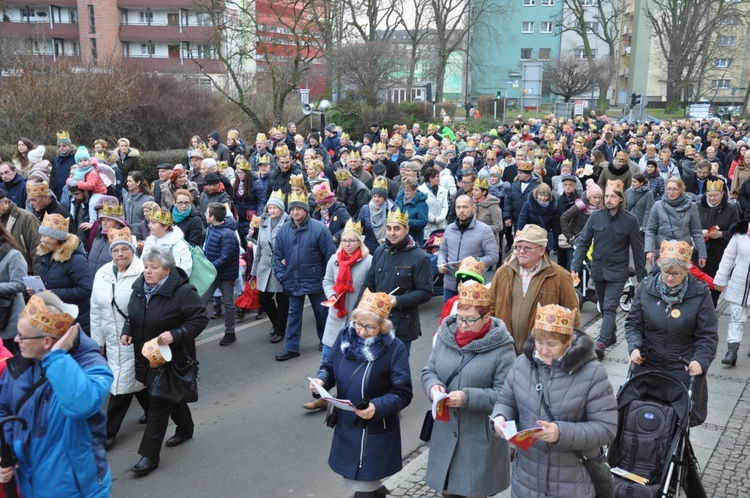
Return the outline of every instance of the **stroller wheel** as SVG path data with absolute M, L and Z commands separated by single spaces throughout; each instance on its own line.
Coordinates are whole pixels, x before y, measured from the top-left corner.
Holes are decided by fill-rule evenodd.
M 632 307 L 632 298 L 633 297 L 628 294 L 623 294 L 620 299 L 619 305 L 622 310 L 626 312 L 630 311 Z

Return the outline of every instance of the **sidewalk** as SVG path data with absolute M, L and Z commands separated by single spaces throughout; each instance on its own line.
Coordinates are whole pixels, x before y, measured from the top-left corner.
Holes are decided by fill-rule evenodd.
M 708 372 L 708 383 L 709 393 L 707 421 L 702 426 L 692 429 L 690 438 L 703 473 L 703 483 L 709 497 L 750 497 L 750 361 L 747 352 L 750 341 L 744 341 L 736 367 L 726 367 L 720 363 L 726 352 L 727 325 L 729 320 L 727 303 L 722 300 L 718 305 L 719 323 L 719 341 L 716 358 Z M 428 445 L 424 445 L 425 450 L 405 466 L 402 471 L 385 482 L 393 497 L 437 497 L 441 496 L 423 483 L 428 454 Z M 608 353 L 603 363 L 616 390 L 624 382 L 627 369 L 627 344 L 624 338 L 624 323 L 626 314 L 620 310 L 618 314 L 618 342 Z M 597 318 L 585 330 L 594 338 L 597 334 L 601 320 Z M 509 489 L 494 497 L 505 498 L 510 496 Z

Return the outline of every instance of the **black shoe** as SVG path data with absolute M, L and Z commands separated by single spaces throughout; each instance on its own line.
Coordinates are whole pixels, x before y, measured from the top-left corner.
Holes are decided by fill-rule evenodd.
M 607 346 L 602 342 L 597 342 L 596 345 L 595 349 L 595 353 L 598 359 L 601 360 L 605 357 L 605 351 Z
M 267 317 L 267 315 L 262 309 L 260 310 L 259 310 L 255 316 L 255 320 L 259 320 L 263 319 Z
M 272 336 L 276 335 L 276 332 L 274 327 L 272 326 L 270 329 L 270 335 Z
M 272 343 L 276 343 L 281 342 L 284 338 L 284 336 L 280 335 L 278 335 L 274 333 L 271 337 L 270 342 Z
M 184 442 L 192 438 L 192 434 L 191 436 L 184 436 L 175 434 L 175 435 L 169 438 L 166 442 L 166 446 L 169 447 L 173 447 L 178 446 Z
M 235 315 L 235 321 L 238 322 L 242 322 L 245 318 L 245 311 L 244 309 L 240 309 L 238 308 Z
M 236 334 L 232 333 L 225 333 L 219 344 L 221 345 L 219 346 L 227 346 L 232 344 L 236 342 L 237 341 Z
M 104 446 L 105 450 L 110 450 L 114 444 L 116 439 L 116 434 L 114 435 L 107 435 L 106 440 L 105 438 Z
M 144 415 L 139 418 L 138 422 L 140 425 L 144 425 L 147 423 L 148 417 L 145 413 Z
M 213 308 L 211 315 L 208 317 L 211 319 L 216 319 L 222 316 L 222 306 L 220 305 L 214 305 Z
M 275 361 L 285 361 L 290 359 L 295 358 L 300 356 L 300 353 L 286 350 L 285 350 L 281 353 L 276 355 L 275 359 L 277 360 Z
M 159 460 L 153 460 L 147 457 L 142 457 L 137 464 L 130 469 L 130 471 L 137 475 L 141 477 L 149 474 L 159 466 Z

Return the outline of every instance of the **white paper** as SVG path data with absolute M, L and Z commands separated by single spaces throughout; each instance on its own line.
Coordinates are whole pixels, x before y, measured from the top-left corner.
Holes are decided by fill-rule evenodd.
M 44 285 L 40 276 L 24 276 L 23 281 L 26 288 L 33 289 L 34 293 L 38 293 L 46 290 Z
M 355 407 L 349 400 L 335 398 L 324 388 L 316 382 L 314 382 L 312 378 L 308 377 L 308 379 L 310 382 L 316 389 L 321 398 L 324 399 L 335 406 L 343 410 L 350 411 L 354 411 Z
M 450 396 L 446 393 L 442 392 L 436 392 L 435 394 L 434 392 L 434 397 L 432 405 L 432 413 L 433 419 L 437 419 L 437 406 L 440 401 L 449 397 Z

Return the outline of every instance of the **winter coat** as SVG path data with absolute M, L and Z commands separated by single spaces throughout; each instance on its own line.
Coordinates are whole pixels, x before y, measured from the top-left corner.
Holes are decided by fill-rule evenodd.
M 726 287 L 724 297 L 728 302 L 744 306 L 750 306 L 750 235 L 748 235 L 748 221 L 744 220 L 735 224 L 727 231 L 731 238 L 726 248 L 723 252 L 719 266 L 714 278 L 714 285 Z
M 99 269 L 95 276 L 91 298 L 91 336 L 100 347 L 105 347 L 107 362 L 113 374 L 114 378 L 110 391 L 111 395 L 119 395 L 138 392 L 145 387 L 135 379 L 135 352 L 132 345 L 126 346 L 122 345 L 120 339 L 126 319 L 120 312 L 128 316 L 128 305 L 133 292 L 132 287 L 143 271 L 143 264 L 138 257 L 134 256 L 128 268 L 115 276 L 114 264 L 108 264 Z M 115 302 L 117 306 L 113 305 L 113 296 Z
M 657 170 L 651 175 L 645 172 L 643 173 L 647 180 L 649 188 L 652 192 L 654 196 L 654 200 L 657 201 L 661 200 L 664 195 L 665 191 L 665 182 Z
M 307 216 L 299 226 L 293 221 L 284 224 L 277 233 L 273 259 L 273 267 L 275 276 L 282 286 L 283 292 L 295 296 L 301 296 L 323 292 L 322 282 L 325 272 L 327 262 L 335 252 L 336 248 L 329 231 L 322 223 Z
M 225 161 L 229 163 L 231 160 L 231 154 L 227 146 L 220 142 L 214 147 L 209 147 L 209 150 L 213 151 L 217 156 L 217 161 Z
M 356 423 L 354 411 L 339 410 L 337 424 L 334 431 L 328 463 L 332 470 L 348 479 L 368 481 L 381 479 L 396 473 L 402 468 L 400 422 L 400 411 L 409 405 L 413 396 L 408 354 L 402 342 L 395 337 L 386 353 L 374 360 L 369 362 L 354 374 L 361 362 L 346 357 L 341 350 L 341 333 L 333 344 L 331 360 L 322 365 L 317 377 L 324 381 L 326 390 L 338 385 L 337 396 L 349 400 L 356 405 L 368 397 L 375 408 L 375 414 L 365 429 Z
M 50 187 L 57 199 L 62 199 L 62 195 L 63 191 L 66 187 L 66 182 L 70 175 L 70 168 L 77 163 L 76 162 L 74 157 L 75 151 L 72 146 L 69 152 L 66 156 L 55 155 L 51 180 L 52 183 Z
M 87 255 L 90 273 L 93 277 L 102 266 L 112 261 L 109 242 L 107 234 L 102 233 L 100 226 L 95 237 L 91 241 L 91 247 Z
M 2 182 L 2 188 L 5 190 L 6 196 L 9 200 L 14 202 L 18 206 L 26 207 L 26 202 L 27 196 L 26 185 L 27 181 L 20 172 L 17 172 L 15 176 L 11 182 Z
M 427 240 L 434 230 L 441 230 L 445 228 L 449 205 L 449 195 L 447 190 L 443 186 L 438 186 L 437 196 L 433 193 L 432 188 L 425 183 L 419 186 L 418 190 L 425 194 L 428 208 L 428 222 L 424 230 L 424 239 Z
M 132 171 L 140 171 L 140 154 L 138 150 L 130 147 L 128 153 L 123 160 L 121 157 L 119 151 L 117 151 L 117 165 L 121 171 L 123 178 L 126 178 L 128 174 Z
M 363 228 L 363 235 L 367 246 L 372 255 L 380 244 L 381 244 L 376 237 L 372 222 L 370 206 L 368 202 L 368 205 L 361 207 L 357 221 L 361 221 Z M 386 218 L 388 212 L 392 209 L 393 203 L 390 199 L 386 199 L 385 204 L 382 208 L 386 210 Z M 385 220 L 382 221 L 385 225 Z
M 724 194 L 721 201 L 718 206 L 713 207 L 709 207 L 704 194 L 698 203 L 699 215 L 702 229 L 707 230 L 717 225 L 724 236 L 716 239 L 709 238 L 704 240 L 707 254 L 706 264 L 701 270 L 711 276 L 715 275 L 725 250 L 727 247 L 732 236 L 729 228 L 739 221 L 739 216 L 736 204 L 728 202 L 728 196 Z
M 143 205 L 147 202 L 154 202 L 154 197 L 141 191 L 136 193 L 125 192 L 123 195 L 123 205 L 126 222 L 132 227 L 144 220 L 143 209 Z
M 93 283 L 93 275 L 90 270 L 79 238 L 74 235 L 70 235 L 54 253 L 41 243 L 37 249 L 40 263 L 38 274 L 41 278 L 46 290 L 52 291 L 56 295 L 65 303 L 77 305 L 79 313 L 76 321 L 87 334 L 89 333 L 89 319 L 90 299 Z
M 503 216 L 504 220 L 510 220 L 517 222 L 523 206 L 535 188 L 540 185 L 540 181 L 538 177 L 532 173 L 530 181 L 526 184 L 526 188 L 522 191 L 522 182 L 517 180 L 512 183 L 510 187 L 510 191 L 503 210 Z
M 26 287 L 22 279 L 27 275 L 27 264 L 22 254 L 6 242 L 0 248 L 0 298 L 13 300 L 10 306 L 10 317 L 7 325 L 4 329 L 0 329 L 0 339 L 10 340 L 14 338 L 17 332 L 17 322 L 25 306 L 23 292 Z
M 574 241 L 579 235 L 588 220 L 590 213 L 587 214 L 582 208 L 590 208 L 585 191 L 581 198 L 574 201 L 573 205 L 564 213 L 560 217 L 561 232 L 565 235 L 569 242 Z
M 181 268 L 175 267 L 166 278 L 165 282 L 156 290 L 147 304 L 143 288 L 145 281 L 143 276 L 138 277 L 132 287 L 133 291 L 128 305 L 127 314 L 131 318 L 123 329 L 122 334 L 132 337 L 135 360 L 135 378 L 147 387 L 150 387 L 159 368 L 150 368 L 148 360 L 140 353 L 144 343 L 158 336 L 165 331 L 170 331 L 175 341 L 169 345 L 172 355 L 171 361 L 179 365 L 185 365 L 186 361 L 185 351 L 196 360 L 195 340 L 209 323 L 205 306 L 201 305 L 201 298 L 193 286 L 189 284 L 188 277 Z
M 494 408 L 503 385 L 516 357 L 512 338 L 502 320 L 493 317 L 490 330 L 483 338 L 475 340 L 461 349 L 456 342 L 457 325 L 455 316 L 448 316 L 437 331 L 437 340 L 428 361 L 421 374 L 422 386 L 429 400 L 432 387 L 439 384 L 448 392 L 459 390 L 464 392 L 464 403 L 460 408 L 448 408 L 450 421 L 435 421 L 430 442 L 430 453 L 425 478 L 426 484 L 441 493 L 447 480 L 447 493 L 463 496 L 492 496 L 507 488 L 510 482 L 509 454 L 507 441 L 495 436 L 487 418 Z M 466 356 L 473 353 L 477 354 L 458 374 L 449 386 L 445 383 Z
M 650 214 L 648 223 L 646 228 L 644 248 L 645 252 L 653 252 L 656 260 L 663 240 L 683 240 L 695 247 L 699 258 L 707 258 L 698 208 L 687 196 L 683 194 L 682 201 L 677 207 L 673 207 L 668 204 L 666 199 L 656 202 Z
M 483 200 L 476 203 L 476 219 L 484 223 L 490 227 L 499 244 L 500 237 L 505 231 L 501 204 L 499 199 L 492 195 L 487 195 Z
M 0 221 L 4 226 L 20 247 L 22 253 L 26 260 L 30 274 L 38 274 L 39 260 L 37 249 L 40 243 L 40 238 L 39 229 L 40 223 L 37 217 L 28 211 L 15 205 L 12 201 L 9 201 L 8 209 Z
M 641 231 L 645 233 L 648 218 L 654 203 L 654 196 L 648 185 L 643 185 L 637 189 L 628 189 L 625 193 L 625 203 L 627 211 L 631 213 L 637 220 Z
M 608 164 L 601 172 L 597 183 L 604 193 L 607 181 L 611 180 L 613 181 L 618 179 L 622 181 L 624 189 L 625 190 L 629 189 L 631 185 L 632 175 L 640 171 L 638 167 L 633 161 L 629 160 L 627 166 L 618 167 L 613 164 Z
M 273 269 L 273 258 L 277 236 L 279 231 L 290 219 L 288 214 L 283 212 L 275 226 L 271 229 L 271 217 L 266 212 L 261 218 L 261 223 L 259 232 L 257 236 L 257 242 L 254 247 L 254 256 L 251 274 L 257 278 L 257 287 L 259 291 L 273 293 L 284 291 L 275 276 Z
M 113 377 L 104 357 L 100 354 L 96 342 L 81 332 L 70 351 L 58 350 L 49 352 L 40 362 L 17 355 L 7 361 L 7 370 L 0 380 L 0 418 L 16 414 L 30 422 L 25 431 L 19 423 L 4 424 L 5 437 L 19 461 L 15 474 L 21 495 L 25 497 L 110 497 L 111 475 L 103 445 L 106 435 L 106 416 L 101 408 L 107 396 Z M 32 391 L 37 375 L 42 373 L 45 379 L 37 389 Z M 30 398 L 17 409 L 18 405 L 27 392 L 33 392 Z
M 708 286 L 691 275 L 687 275 L 688 287 L 682 302 L 669 308 L 662 302 L 658 281 L 659 274 L 651 275 L 637 287 L 631 309 L 626 318 L 625 329 L 629 355 L 637 348 L 646 360 L 641 368 L 637 368 L 636 372 L 643 369 L 663 371 L 678 378 L 687 388 L 689 381 L 689 376 L 683 364 L 679 360 L 680 356 L 689 361 L 697 360 L 704 373 L 696 378 L 693 394 L 694 407 L 691 416 L 691 426 L 702 424 L 706 417 L 708 394 L 706 380 L 706 372 L 715 357 L 718 339 L 718 321 Z
M 427 197 L 423 192 L 417 191 L 412 198 L 406 201 L 403 190 L 401 190 L 394 204 L 393 210 L 400 209 L 402 213 L 407 213 L 409 216 L 409 234 L 421 248 L 424 242 L 424 230 L 427 225 L 429 217 L 428 212 Z
M 245 238 L 249 232 L 251 219 L 253 214 L 260 216 L 262 214 L 266 201 L 266 192 L 264 184 L 253 176 L 251 192 L 247 195 L 239 196 L 235 188 L 234 205 L 237 215 L 237 220 L 238 232 L 241 238 Z M 249 171 L 244 173 L 252 175 Z
M 343 204 L 352 217 L 356 219 L 360 209 L 364 206 L 367 205 L 371 198 L 371 195 L 365 184 L 355 178 L 352 178 L 352 182 L 349 188 L 346 188 L 340 183 L 336 191 L 336 200 Z
M 159 239 L 152 234 L 147 237 L 144 242 L 144 249 L 150 245 L 154 245 L 164 247 L 168 247 L 174 258 L 176 266 L 184 270 L 189 277 L 192 271 L 192 256 L 190 252 L 190 248 L 184 239 L 184 235 L 179 227 L 173 227 L 172 230 Z
M 487 270 L 498 262 L 500 255 L 497 240 L 491 228 L 486 224 L 480 221 L 474 216 L 466 229 L 461 231 L 457 221 L 449 224 L 446 228 L 438 256 L 438 265 L 459 262 L 471 255 L 484 264 Z M 443 281 L 444 288 L 453 291 L 457 290 L 455 275 L 456 267 L 449 265 L 448 272 L 444 274 Z
M 270 171 L 268 175 L 266 198 L 270 198 L 271 193 L 280 189 L 284 195 L 291 193 L 290 177 L 294 174 L 302 174 L 306 184 L 308 183 L 306 175 L 297 163 L 293 162 L 290 168 L 287 172 L 282 172 L 278 166 L 273 167 Z M 308 192 L 312 191 L 308 187 Z
M 222 190 L 213 194 L 210 194 L 204 190 L 201 194 L 198 209 L 198 211 L 203 217 L 205 214 L 209 203 L 216 202 L 230 206 L 232 206 L 232 201 L 226 190 Z M 205 219 L 204 222 L 205 225 Z
M 730 193 L 733 198 L 737 198 L 741 189 L 746 181 L 746 180 L 750 179 L 750 169 L 743 164 L 735 170 L 733 180 L 732 178 Z
M 528 224 L 534 224 L 546 230 L 548 242 L 546 248 L 548 252 L 555 250 L 557 243 L 557 239 L 560 233 L 559 221 L 557 218 L 557 200 L 553 197 L 547 206 L 543 206 L 531 195 L 523 206 L 515 226 L 516 230 L 521 230 Z
M 195 206 L 190 206 L 191 211 L 190 215 L 181 222 L 175 224 L 183 233 L 184 240 L 194 246 L 202 247 L 205 235 L 205 229 L 202 215 Z
M 338 201 L 334 201 L 332 205 L 328 208 L 329 220 L 327 227 L 336 245 L 340 241 L 341 235 L 346 224 L 346 222 L 352 218 L 344 205 Z M 312 218 L 325 224 L 322 219 L 322 214 L 320 209 L 316 209 L 312 214 Z
M 228 280 L 233 281 L 237 279 L 239 274 L 239 251 L 240 247 L 237 238 L 236 230 L 237 226 L 233 218 L 227 217 L 223 223 L 219 225 L 210 225 L 207 230 L 203 250 L 206 257 L 214 266 L 217 271 L 216 280 L 224 281 Z
M 346 294 L 344 298 L 347 312 L 347 315 L 338 318 L 338 310 L 332 306 L 329 310 L 322 341 L 325 346 L 332 347 L 342 328 L 346 327 L 351 319 L 352 312 L 356 306 L 359 295 L 364 285 L 367 274 L 372 263 L 372 255 L 368 254 L 365 257 L 360 259 L 351 266 L 352 280 L 353 291 Z M 329 297 L 335 293 L 334 288 L 339 272 L 338 253 L 335 253 L 329 260 L 326 267 L 326 272 L 323 281 L 323 291 L 326 297 Z
M 491 416 L 502 416 L 507 420 L 515 420 L 518 430 L 536 427 L 538 420 L 549 421 L 549 416 L 540 402 L 542 394 L 559 429 L 559 440 L 553 444 L 538 440 L 527 451 L 517 451 L 512 467 L 512 494 L 513 498 L 546 496 L 563 497 L 594 498 L 596 494 L 590 475 L 574 452 L 580 452 L 589 459 L 598 456 L 602 446 L 610 444 L 615 439 L 618 417 L 616 399 L 605 369 L 596 359 L 593 340 L 577 330 L 572 346 L 561 358 L 547 365 L 535 356 L 535 346 L 532 336 L 525 342 L 522 355 L 517 358 L 505 382 Z M 538 392 L 535 386 L 540 382 L 544 387 Z M 539 373 L 539 382 L 535 370 Z
M 592 257 L 591 276 L 594 280 L 613 282 L 625 282 L 629 277 L 630 252 L 632 249 L 633 261 L 638 280 L 644 279 L 647 274 L 640 227 L 636 218 L 621 207 L 613 216 L 607 208 L 592 213 L 578 238 L 574 256 L 571 265 L 571 271 L 580 272 L 584 259 L 592 243 L 594 247 Z

